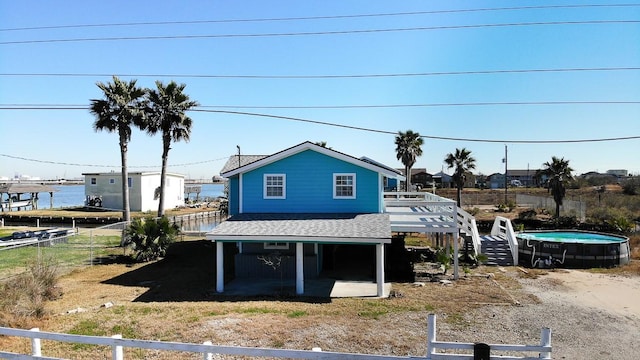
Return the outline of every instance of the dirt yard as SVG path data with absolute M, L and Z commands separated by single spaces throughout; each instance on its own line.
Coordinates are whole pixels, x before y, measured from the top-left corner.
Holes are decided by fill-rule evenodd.
M 116 262 L 76 270 L 60 279 L 63 297 L 48 304 L 49 317 L 28 325 L 47 331 L 104 336 L 120 333 L 129 338 L 199 343 L 209 340 L 215 344 L 257 347 L 304 349 L 319 347 L 327 351 L 422 356 L 426 350 L 426 317 L 430 312 L 438 315 L 438 338 L 447 341 L 529 344 L 538 344 L 542 327 L 552 328 L 553 359 L 580 359 L 591 358 L 636 359 L 640 351 L 639 333 L 640 319 L 640 277 L 608 272 L 599 273 L 560 270 L 551 272 L 536 270 L 521 271 L 515 268 L 480 267 L 449 286 L 436 283 L 393 283 L 394 297 L 387 299 L 315 299 L 292 297 L 227 297 L 214 294 L 213 246 L 207 241 L 190 241 L 177 244 L 164 260 L 146 264 L 125 264 Z M 44 341 L 42 355 L 80 359 L 110 358 L 110 348 L 56 343 Z M 126 349 L 126 359 L 196 359 L 197 355 Z M 26 354 L 30 352 L 29 341 L 0 337 L 0 349 Z

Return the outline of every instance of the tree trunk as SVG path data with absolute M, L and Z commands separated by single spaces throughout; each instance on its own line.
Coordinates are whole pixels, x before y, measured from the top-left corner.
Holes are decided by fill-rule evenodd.
M 158 211 L 158 217 L 164 216 L 164 207 L 165 193 L 166 175 L 166 171 L 168 159 L 168 154 L 170 147 L 171 138 L 167 135 L 163 135 L 163 148 L 162 161 L 161 178 L 160 191 Z
M 461 194 L 462 188 L 461 186 L 457 186 L 457 207 L 460 208 L 461 206 Z
M 121 138 L 120 140 L 121 158 L 121 171 L 122 193 L 123 221 L 130 222 L 130 201 L 128 180 L 127 157 L 127 144 L 125 140 Z
M 410 171 L 411 173 L 411 167 L 409 166 L 405 166 L 405 177 L 406 175 L 405 184 L 405 190 L 406 192 L 410 192 L 411 186 L 411 176 Z

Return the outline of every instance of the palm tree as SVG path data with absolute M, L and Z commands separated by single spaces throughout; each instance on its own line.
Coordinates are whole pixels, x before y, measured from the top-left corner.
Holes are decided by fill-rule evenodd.
M 409 191 L 411 187 L 411 167 L 415 164 L 417 157 L 422 156 L 422 151 L 421 146 L 423 145 L 424 141 L 420 134 L 411 130 L 404 132 L 400 131 L 395 138 L 396 150 L 396 158 L 401 161 L 405 167 L 405 174 L 406 178 L 405 185 L 405 191 Z
M 555 216 L 557 219 L 560 215 L 560 206 L 561 206 L 566 193 L 564 182 L 572 179 L 572 173 L 573 169 L 569 166 L 569 160 L 565 160 L 564 158 L 558 158 L 552 155 L 552 163 L 546 162 L 543 165 L 542 173 L 548 176 L 549 180 L 549 188 L 556 204 L 556 209 Z
M 471 152 L 465 148 L 459 149 L 457 147 L 455 153 L 450 153 L 446 156 L 445 161 L 449 169 L 456 167 L 452 178 L 457 188 L 457 206 L 461 207 L 461 193 L 466 177 L 466 173 L 475 168 L 475 158 L 471 156 Z
M 177 142 L 183 140 L 189 142 L 192 124 L 192 119 L 185 114 L 185 112 L 199 105 L 196 101 L 192 101 L 183 91 L 186 86 L 185 84 L 178 84 L 173 81 L 169 82 L 166 86 L 160 81 L 156 81 L 157 90 L 150 90 L 147 95 L 148 105 L 146 112 L 146 125 L 145 130 L 151 135 L 161 132 L 163 145 L 162 160 L 161 181 L 159 195 L 158 217 L 164 216 L 164 206 L 166 171 L 168 159 L 168 155 L 172 141 Z
M 131 138 L 132 124 L 138 127 L 142 126 L 143 112 L 143 98 L 145 93 L 144 89 L 136 86 L 136 80 L 131 80 L 127 82 L 121 80 L 117 77 L 113 75 L 113 82 L 107 83 L 98 82 L 96 85 L 104 92 L 104 99 L 91 99 L 90 111 L 95 117 L 95 121 L 93 125 L 95 131 L 105 130 L 109 132 L 117 132 L 119 136 L 119 141 L 121 156 L 122 195 L 123 201 L 123 221 L 130 221 L 130 211 L 128 177 L 127 164 L 127 156 L 128 144 Z

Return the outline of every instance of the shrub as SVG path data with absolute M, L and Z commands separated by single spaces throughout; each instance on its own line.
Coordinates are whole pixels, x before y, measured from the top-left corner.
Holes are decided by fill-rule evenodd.
M 127 247 L 131 247 L 135 252 L 135 261 L 143 262 L 155 260 L 166 255 L 166 251 L 170 244 L 174 242 L 180 232 L 179 227 L 175 224 L 170 223 L 168 219 L 164 217 L 157 219 L 150 218 L 140 219 L 134 219 L 129 227 L 126 230 L 121 245 Z
M 466 208 L 465 211 L 472 216 L 476 216 L 479 212 L 480 214 L 480 209 L 478 207 L 474 207 L 472 208 Z
M 623 209 L 620 209 L 608 207 L 599 207 L 589 212 L 589 216 L 587 220 L 587 223 L 594 225 L 601 231 L 610 231 L 620 233 L 628 233 L 633 229 L 634 225 L 631 219 L 631 214 Z
M 534 219 L 537 217 L 537 213 L 536 210 L 532 209 L 528 209 L 530 210 L 523 211 L 518 214 L 518 219 L 523 220 Z
M 576 217 L 574 216 L 559 216 L 561 217 L 554 218 L 549 220 L 549 224 L 552 225 L 553 228 L 558 229 L 573 229 L 578 227 L 579 223 Z
M 640 178 L 636 177 L 635 177 L 625 181 L 622 185 L 623 193 L 627 195 L 638 195 L 640 192 Z
M 45 301 L 53 300 L 61 296 L 61 292 L 57 285 L 57 265 L 51 258 L 43 258 L 29 264 L 27 271 L 12 278 L 4 283 L 0 283 L 0 326 L 24 327 L 29 323 L 31 318 L 43 318 L 46 314 Z

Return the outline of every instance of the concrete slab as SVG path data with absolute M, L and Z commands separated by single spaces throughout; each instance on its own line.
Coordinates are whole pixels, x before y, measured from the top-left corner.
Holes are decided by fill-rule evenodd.
M 377 298 L 377 283 L 370 281 L 353 281 L 337 280 L 325 278 L 307 279 L 304 284 L 305 287 L 303 296 L 309 297 L 328 298 L 367 297 Z M 260 296 L 283 295 L 295 295 L 295 280 L 287 280 L 281 281 L 277 279 L 235 279 L 225 284 L 224 291 L 218 295 L 235 296 Z M 391 283 L 385 283 L 384 288 L 384 297 L 388 297 L 391 290 Z

